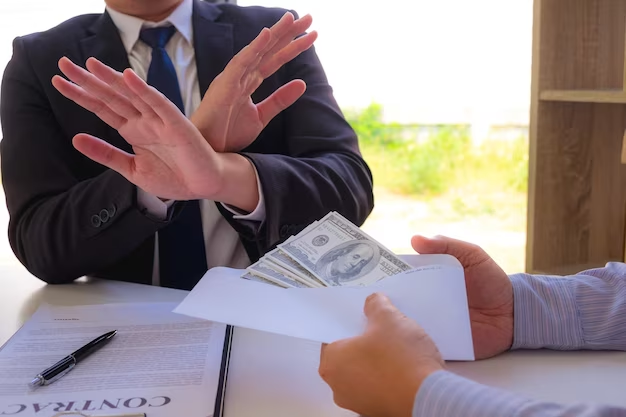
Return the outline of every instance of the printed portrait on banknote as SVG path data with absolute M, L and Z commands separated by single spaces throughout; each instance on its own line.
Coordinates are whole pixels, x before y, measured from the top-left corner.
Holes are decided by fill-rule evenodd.
M 370 272 L 379 264 L 380 252 L 376 244 L 367 240 L 359 240 L 357 241 L 350 241 L 340 245 L 322 256 L 316 264 L 316 272 L 324 279 L 336 285 L 343 285 L 347 282 L 356 280 L 366 275 Z

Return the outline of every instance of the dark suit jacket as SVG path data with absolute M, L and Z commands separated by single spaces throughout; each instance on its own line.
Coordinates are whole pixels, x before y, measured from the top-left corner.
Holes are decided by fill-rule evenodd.
M 131 65 L 116 28 L 107 13 L 78 16 L 48 31 L 15 39 L 13 56 L 4 73 L 0 103 L 3 138 L 1 144 L 2 178 L 10 214 L 9 237 L 14 252 L 31 273 L 49 283 L 66 283 L 85 275 L 149 284 L 151 277 L 155 232 L 169 223 L 151 218 L 137 207 L 135 186 L 116 173 L 86 158 L 74 149 L 71 142 L 74 135 L 83 132 L 97 136 L 128 152 L 133 151 L 119 134 L 91 113 L 66 99 L 52 87 L 51 78 L 59 72 L 57 62 L 63 55 L 80 64 L 92 55 L 120 72 Z M 265 198 L 267 218 L 262 227 L 254 231 L 232 219 L 232 215 L 221 207 L 222 213 L 237 231 L 253 262 L 278 243 L 333 209 L 360 226 L 373 208 L 371 173 L 359 153 L 356 135 L 341 114 L 314 49 L 309 49 L 265 81 L 252 98 L 258 102 L 292 79 L 303 79 L 308 87 L 304 96 L 270 123 L 251 146 L 241 153 L 252 161 L 257 169 Z M 195 0 L 193 16 L 194 38 L 199 81 L 202 94 L 235 54 L 254 39 L 263 27 L 270 27 L 284 14 L 284 10 L 255 7 L 244 8 L 228 4 L 214 5 Z

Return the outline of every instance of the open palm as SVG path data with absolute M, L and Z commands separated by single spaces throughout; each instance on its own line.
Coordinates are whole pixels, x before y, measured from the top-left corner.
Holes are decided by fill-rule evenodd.
M 73 140 L 74 146 L 88 157 L 118 172 L 130 181 L 147 192 L 165 199 L 187 200 L 205 198 L 220 187 L 220 158 L 205 140 L 195 126 L 162 94 L 148 85 L 131 70 L 119 73 L 92 58 L 87 61 L 88 72 L 64 57 L 59 61 L 59 68 L 73 83 L 58 76 L 53 78 L 53 85 L 64 95 L 95 114 L 112 127 L 132 146 L 135 155 L 129 154 L 98 138 L 85 134 L 77 134 Z
M 317 36 L 315 31 L 294 39 L 310 27 L 312 20 L 308 15 L 296 21 L 291 13 L 287 13 L 271 28 L 262 30 L 255 40 L 245 47 L 231 60 L 222 73 L 213 80 L 199 107 L 190 119 L 217 152 L 237 152 L 251 144 L 270 121 L 283 110 L 290 106 L 305 92 L 306 86 L 303 80 L 293 80 L 281 87 L 261 103 L 255 104 L 250 97 L 265 79 L 277 71 L 280 67 L 311 47 Z

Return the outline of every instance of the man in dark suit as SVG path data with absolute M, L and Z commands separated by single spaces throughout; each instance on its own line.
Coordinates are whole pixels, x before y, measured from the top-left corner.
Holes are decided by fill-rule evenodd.
M 49 283 L 66 283 L 85 275 L 186 289 L 192 288 L 209 266 L 244 267 L 287 237 L 334 209 L 360 226 L 373 208 L 371 173 L 359 153 L 356 136 L 340 112 L 314 50 L 295 37 L 311 23 L 305 18 L 295 20 L 277 9 L 245 8 L 226 4 L 214 5 L 196 0 L 107 0 L 107 11 L 101 15 L 78 16 L 46 32 L 15 39 L 14 54 L 3 79 L 0 113 L 4 137 L 1 143 L 3 184 L 11 217 L 9 231 L 11 245 L 19 260 L 35 275 Z M 169 175 L 144 172 L 140 181 L 92 161 L 94 146 L 100 151 L 118 148 L 139 158 L 148 158 L 136 141 L 154 134 L 151 123 L 140 134 L 130 128 L 129 120 L 93 114 L 63 97 L 50 81 L 59 71 L 57 64 L 71 73 L 69 60 L 58 62 L 62 56 L 80 64 L 92 56 L 119 72 L 129 68 L 163 94 L 194 123 L 179 129 L 180 121 L 166 135 L 198 134 L 206 140 L 198 147 L 215 157 L 189 174 L 201 176 L 191 181 L 207 192 L 191 192 L 187 181 L 178 182 L 183 158 Z M 268 61 L 248 62 L 265 79 L 245 101 L 231 98 L 233 69 L 226 64 L 260 33 L 267 44 L 262 53 L 276 56 Z M 112 103 L 103 100 L 99 108 L 121 106 L 120 99 Z M 105 66 L 93 60 L 91 66 L 105 72 Z

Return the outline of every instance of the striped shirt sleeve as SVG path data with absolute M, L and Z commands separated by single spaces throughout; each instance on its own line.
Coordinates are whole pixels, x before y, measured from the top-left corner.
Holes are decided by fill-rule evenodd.
M 626 350 L 626 263 L 609 263 L 606 267 L 587 271 L 569 277 L 533 276 L 526 274 L 519 274 L 511 276 L 514 292 L 514 338 L 513 349 L 531 349 L 546 348 L 560 350 Z
M 514 338 L 513 349 L 532 349 L 545 348 L 563 350 L 585 349 L 606 350 L 626 350 L 626 265 L 622 263 L 610 263 L 604 268 L 589 270 L 570 277 L 536 276 L 521 274 L 511 276 L 514 292 Z M 503 391 L 476 383 L 446 371 L 440 371 L 427 378 L 420 388 L 414 404 L 413 417 L 498 417 L 502 416 L 521 417 L 626 417 L 626 409 L 621 408 L 584 405 L 564 406 L 552 403 L 534 401 Z
M 427 378 L 423 383 L 416 397 L 412 417 L 559 417 L 626 417 L 626 409 L 608 406 L 577 405 L 565 406 L 553 403 L 532 401 L 505 391 L 485 386 L 474 382 L 446 371 L 438 371 Z

